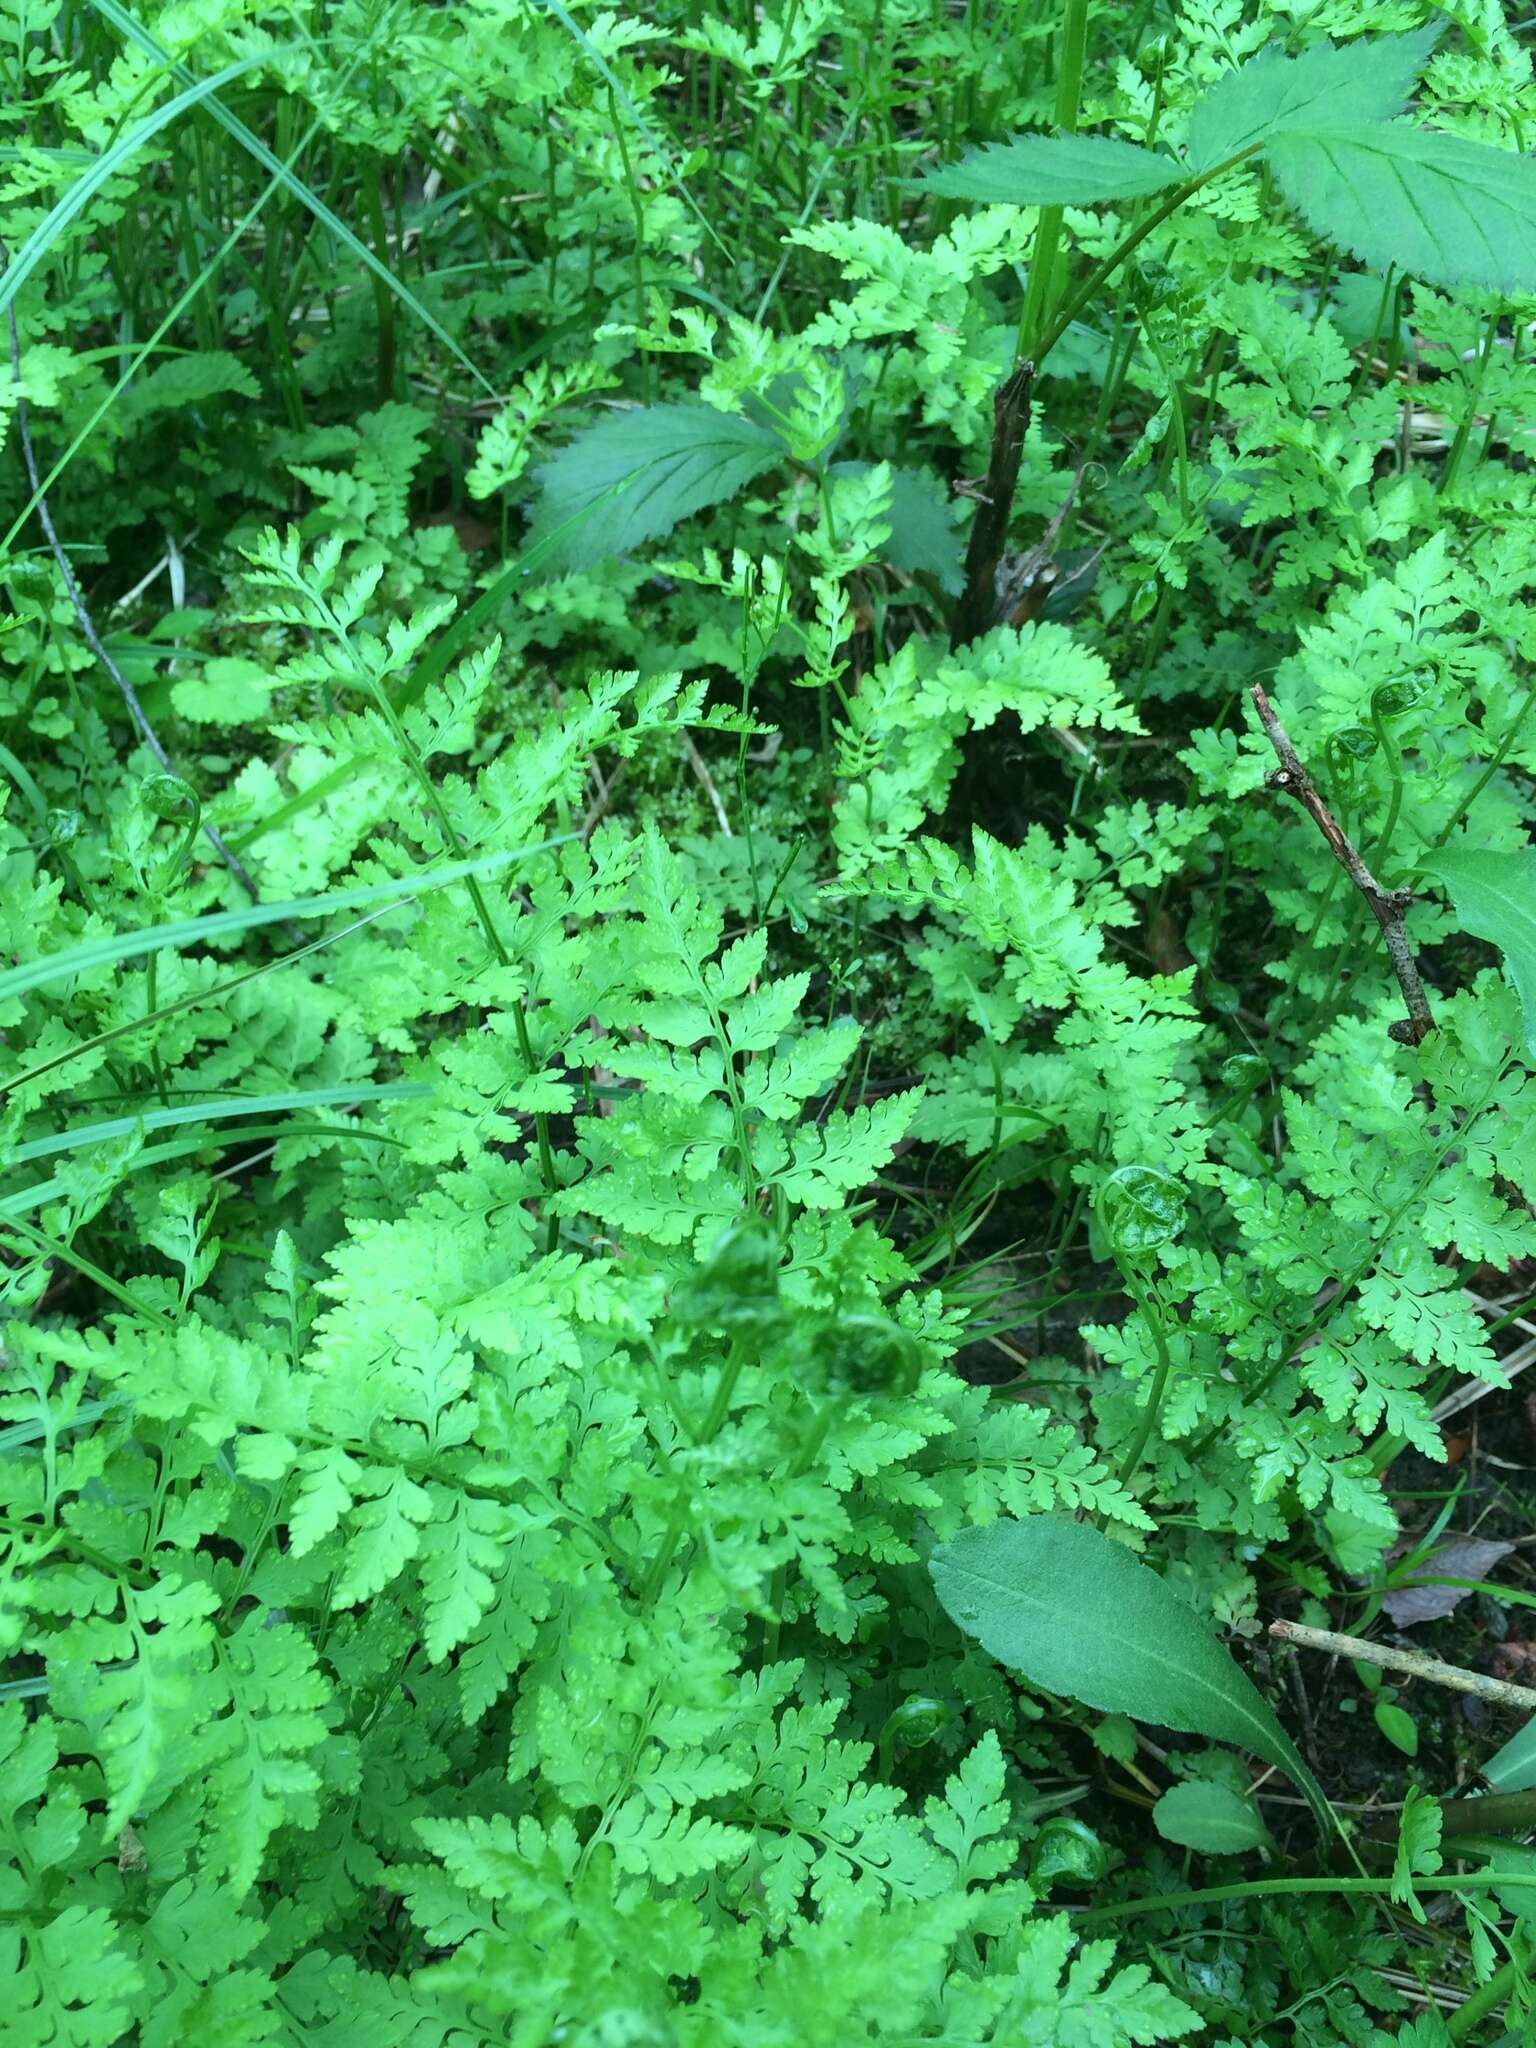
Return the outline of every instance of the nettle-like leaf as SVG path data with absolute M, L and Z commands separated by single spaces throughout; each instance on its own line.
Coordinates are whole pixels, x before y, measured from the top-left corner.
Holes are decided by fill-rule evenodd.
M 1275 50 L 1264 51 L 1221 79 L 1193 111 L 1188 132 L 1188 157 L 1193 170 L 1204 172 L 1279 133 L 1296 127 L 1353 129 L 1390 120 L 1399 115 L 1441 32 L 1437 23 L 1408 35 L 1364 38 L 1339 47 L 1325 41 L 1290 59 Z
M 741 417 L 689 403 L 614 412 L 579 436 L 536 473 L 542 490 L 527 546 L 549 550 L 542 559 L 550 572 L 589 566 L 664 535 L 690 515 L 729 498 L 787 454 L 783 442 L 771 430 Z
M 1419 857 L 1418 870 L 1446 886 L 1462 928 L 1500 948 L 1521 1003 L 1529 1046 L 1536 1054 L 1536 847 L 1516 852 L 1485 852 L 1467 848 L 1447 848 Z
M 899 467 L 890 469 L 889 537 L 879 544 L 879 556 L 904 574 L 930 574 L 947 594 L 957 595 L 962 586 L 963 544 L 951 504 L 939 480 L 926 470 Z M 828 475 L 833 479 L 862 477 L 875 466 L 865 462 L 838 462 L 829 466 Z
M 1026 206 L 1080 206 L 1142 197 L 1179 182 L 1185 173 L 1176 161 L 1117 138 L 1057 134 L 1053 136 L 1024 136 L 974 149 L 958 162 L 932 171 L 922 180 L 924 187 L 941 197 L 986 203 Z
M 213 351 L 166 361 L 135 382 L 118 402 L 118 418 L 125 424 L 138 425 L 158 413 L 205 404 L 211 399 L 232 394 L 249 400 L 259 396 L 259 386 L 247 367 L 229 352 Z
M 953 1620 L 999 1660 L 1044 1688 L 1097 1708 L 1212 1737 L 1252 1751 L 1288 1772 L 1322 1818 L 1328 1811 L 1321 1790 L 1268 1705 L 1205 1623 L 1167 1583 L 1120 1545 L 1091 1527 L 1046 1516 L 965 1530 L 933 1553 L 929 1568 L 939 1599 Z
M 1316 232 L 1342 245 L 1370 267 L 1385 270 L 1390 264 L 1441 287 L 1472 285 L 1511 295 L 1536 286 L 1536 162 L 1459 137 L 1403 125 L 1349 126 L 1300 129 L 1273 137 L 1266 152 L 1284 196 Z

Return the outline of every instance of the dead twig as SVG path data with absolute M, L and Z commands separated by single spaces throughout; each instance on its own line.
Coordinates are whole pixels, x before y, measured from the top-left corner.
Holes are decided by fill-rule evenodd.
M 1393 1648 L 1377 1642 L 1276 1619 L 1267 1632 L 1275 1640 L 1365 1662 L 1459 1692 L 1530 1715 L 1536 1711 L 1536 1690 L 1448 1665 L 1420 1652 Z
M 603 778 L 594 757 L 591 763 L 599 788 L 597 797 L 584 816 L 578 835 L 583 846 L 588 845 L 598 825 L 610 810 L 616 790 L 626 775 L 628 763 L 621 761 L 607 778 Z
M 1484 1379 L 1475 1379 L 1446 1396 L 1431 1412 L 1431 1420 L 1437 1424 L 1442 1423 L 1471 1406 L 1491 1392 L 1504 1390 L 1498 1384 Z M 1536 1341 L 1528 1341 L 1509 1356 L 1498 1362 L 1507 1379 L 1512 1379 L 1536 1362 Z
M 1084 472 L 1080 466 L 1063 500 L 1036 544 L 1023 553 L 1002 557 L 995 574 L 996 600 L 995 622 L 1002 619 L 1017 627 L 1037 617 L 1061 572 L 1053 556 L 1060 533 L 1075 503 Z
M 1269 787 L 1295 797 L 1316 823 L 1332 852 L 1366 902 L 1380 926 L 1393 969 L 1403 996 L 1408 1015 L 1390 1026 L 1390 1035 L 1399 1042 L 1416 1046 L 1435 1028 L 1427 997 L 1404 927 L 1405 914 L 1412 901 L 1412 892 L 1383 890 L 1332 814 L 1310 776 L 1261 685 L 1252 685 L 1249 695 L 1280 765 L 1267 777 Z
M 706 761 L 691 736 L 686 731 L 683 735 L 685 751 L 692 771 L 706 794 L 723 836 L 729 838 L 733 836 L 727 812 Z

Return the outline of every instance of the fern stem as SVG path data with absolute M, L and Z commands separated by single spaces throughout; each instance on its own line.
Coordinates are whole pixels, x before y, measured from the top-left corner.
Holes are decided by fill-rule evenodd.
M 644 268 L 645 228 L 644 210 L 613 88 L 609 86 L 608 99 L 614 137 L 619 153 L 634 225 L 634 280 L 636 324 L 643 330 L 646 319 Z M 648 401 L 655 397 L 654 364 L 648 353 L 642 347 L 640 360 Z
M 379 401 L 382 405 L 393 396 L 396 376 L 397 346 L 394 293 L 383 277 L 375 273 L 372 280 L 376 311 L 378 343 L 377 384 Z M 381 194 L 382 168 L 379 158 L 374 157 L 362 182 L 376 257 L 387 272 L 392 253 L 390 247 Z
M 439 828 L 446 851 L 455 858 L 463 851 L 440 791 L 406 731 L 394 703 L 380 681 L 352 656 L 346 632 L 328 605 L 324 611 L 330 630 L 353 663 L 354 671 L 365 684 L 402 757 L 410 769 Z M 479 923 L 498 965 L 507 967 L 511 960 L 500 936 L 476 874 L 463 878 Z M 547 1201 L 554 1196 L 558 1187 L 546 1113 L 536 1111 L 533 1118 L 541 1181 Z M 519 999 L 510 1006 L 519 1051 L 530 1079 L 538 1069 L 527 1023 L 525 1001 Z M 551 1212 L 546 1218 L 546 1251 L 552 1253 L 558 1246 L 559 1219 Z
M 725 1422 L 733 1394 L 748 1355 L 740 1338 L 733 1340 L 719 1373 L 710 1407 L 694 1440 L 694 1449 L 700 1449 L 711 1443 Z M 655 1597 L 679 1547 L 686 1523 L 686 1514 L 674 1514 L 640 1590 L 641 1604 L 649 1604 Z
M 1356 1287 L 1372 1271 L 1400 1221 L 1422 1197 L 1444 1163 L 1480 1116 L 1491 1106 L 1517 1053 L 1512 1049 L 1501 1062 L 1491 1084 L 1468 1110 L 1445 1144 L 1439 1148 L 1415 1184 L 1389 1214 L 1364 1257 L 1296 1337 L 1286 1342 L 1277 1361 L 1244 1398 L 1246 1406 L 1260 1404 L 1294 1358 L 1328 1325 Z M 1189 1448 L 1188 1461 L 1197 1468 L 1226 1425 L 1217 1423 Z
M 1487 764 L 1470 794 L 1431 843 L 1432 851 L 1444 847 L 1459 825 L 1467 818 L 1485 788 L 1502 767 L 1536 699 L 1536 683 L 1526 692 L 1495 753 Z
M 1156 1369 L 1140 1424 L 1117 1472 L 1117 1483 L 1126 1489 L 1140 1466 L 1159 1418 L 1172 1368 L 1172 1359 L 1162 1318 L 1151 1298 L 1133 1290 L 1136 1305 L 1150 1328 L 1157 1356 Z
M 1404 792 L 1404 780 L 1401 751 L 1392 735 L 1388 731 L 1385 717 L 1377 700 L 1380 692 L 1372 694 L 1369 709 L 1369 721 L 1386 758 L 1390 779 L 1390 787 L 1387 813 L 1372 850 L 1372 863 L 1380 870 L 1389 851 L 1401 808 Z

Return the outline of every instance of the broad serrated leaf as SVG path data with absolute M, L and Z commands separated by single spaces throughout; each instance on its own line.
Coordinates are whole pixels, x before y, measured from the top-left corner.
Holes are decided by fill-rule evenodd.
M 1152 1811 L 1153 1823 L 1165 1840 L 1211 1855 L 1230 1855 L 1272 1846 L 1272 1839 L 1254 1802 L 1228 1786 L 1205 1780 L 1190 1779 L 1173 1786 L 1158 1800 Z
M 1290 59 L 1274 48 L 1262 52 L 1222 78 L 1193 110 L 1188 135 L 1188 154 L 1192 169 L 1206 171 L 1269 137 L 1296 127 L 1350 128 L 1393 120 L 1401 111 L 1438 38 L 1438 23 L 1408 35 L 1363 38 L 1340 47 L 1325 41 Z
M 235 395 L 252 400 L 259 396 L 260 387 L 248 368 L 231 354 L 220 350 L 164 362 L 136 383 L 117 402 L 119 418 L 135 426 L 158 413 L 204 404 L 217 397 Z
M 751 421 L 702 406 L 676 404 L 615 412 L 583 433 L 536 473 L 542 494 L 526 544 L 531 548 L 553 543 L 544 561 L 549 574 L 588 566 L 662 536 L 691 514 L 729 498 L 786 454 L 783 443 L 770 430 Z
M 1351 127 L 1301 129 L 1276 136 L 1266 147 L 1283 195 L 1312 228 L 1378 270 L 1392 265 L 1431 284 L 1448 288 L 1469 285 L 1507 294 L 1536 290 L 1536 162 L 1453 135 L 1404 126 Z
M 968 1528 L 933 1552 L 929 1568 L 939 1599 L 954 1621 L 1002 1663 L 1048 1691 L 1067 1695 L 1097 1709 L 1208 1736 L 1251 1751 L 1288 1773 L 1306 1794 L 1321 1819 L 1329 1812 L 1320 1789 L 1269 1706 L 1205 1623 L 1163 1580 L 1120 1545 L 1092 1527 L 1044 1516 Z
M 1067 135 L 1015 137 L 1005 143 L 983 145 L 953 164 L 931 171 L 921 182 L 925 188 L 942 197 L 986 203 L 1028 206 L 1079 206 L 1141 197 L 1179 182 L 1185 173 L 1177 162 L 1116 138 Z
M 962 586 L 963 542 L 946 489 L 929 470 L 900 467 L 891 469 L 890 534 L 877 550 L 881 558 L 905 574 L 931 574 L 946 593 L 957 595 Z M 828 471 L 833 478 L 862 476 L 874 465 L 862 462 L 837 462 Z
M 1446 886 L 1462 928 L 1498 947 L 1503 954 L 1507 971 L 1519 997 L 1530 1047 L 1536 1053 L 1536 847 L 1514 852 L 1486 852 L 1464 849 L 1443 849 L 1420 857 L 1418 870 Z

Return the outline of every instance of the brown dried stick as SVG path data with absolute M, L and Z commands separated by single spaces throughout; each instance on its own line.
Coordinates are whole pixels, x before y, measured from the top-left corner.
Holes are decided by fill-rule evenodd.
M 1418 1045 L 1434 1027 L 1428 1000 L 1404 927 L 1404 916 L 1413 899 L 1410 891 L 1387 891 L 1380 886 L 1320 795 L 1261 685 L 1253 685 L 1249 694 L 1280 765 L 1266 778 L 1270 787 L 1294 796 L 1316 823 L 1333 854 L 1365 900 L 1379 924 L 1408 1014 L 1390 1027 L 1390 1035 L 1401 1043 Z
M 1507 1681 L 1498 1680 L 1443 1663 L 1422 1653 L 1392 1648 L 1370 1640 L 1353 1637 L 1278 1619 L 1269 1625 L 1268 1635 L 1277 1640 L 1357 1660 L 1484 1699 L 1488 1702 L 1530 1714 L 1536 1711 L 1536 1690 Z

